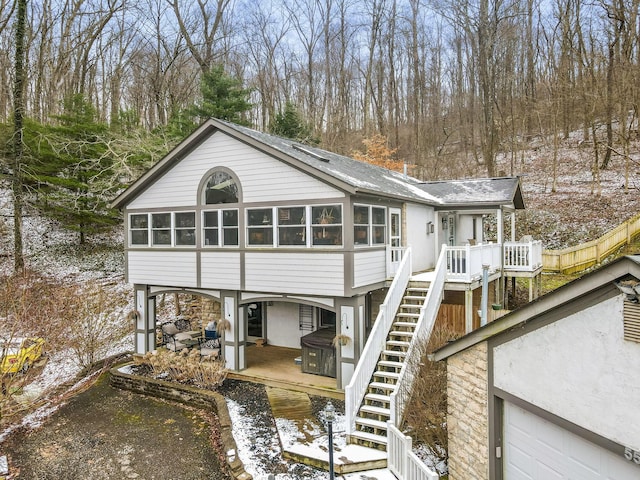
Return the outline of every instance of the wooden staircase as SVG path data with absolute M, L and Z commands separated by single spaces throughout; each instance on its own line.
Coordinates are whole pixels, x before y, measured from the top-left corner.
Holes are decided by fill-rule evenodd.
M 401 370 L 405 363 L 407 352 L 411 343 L 420 313 L 427 295 L 428 288 L 409 283 L 388 334 L 384 348 L 379 357 L 376 368 L 372 376 L 363 400 L 355 419 L 355 430 L 351 434 L 350 442 L 373 448 L 386 449 L 387 439 L 387 422 L 391 417 L 390 404 L 390 396 L 399 387 L 397 383 Z

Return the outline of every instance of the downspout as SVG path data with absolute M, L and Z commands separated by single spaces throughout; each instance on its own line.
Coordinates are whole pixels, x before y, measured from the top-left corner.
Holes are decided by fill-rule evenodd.
M 480 317 L 481 315 L 480 325 L 483 326 L 487 324 L 488 302 L 488 276 L 489 264 L 483 264 L 482 267 L 483 272 L 482 275 L 482 287 L 481 302 L 481 306 Z

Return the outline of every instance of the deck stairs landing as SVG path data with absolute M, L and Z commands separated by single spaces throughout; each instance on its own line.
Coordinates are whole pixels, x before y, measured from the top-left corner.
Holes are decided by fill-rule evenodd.
M 407 352 L 412 341 L 418 320 L 429 289 L 415 283 L 409 283 L 388 334 L 384 348 L 379 357 L 376 368 L 372 376 L 363 400 L 355 419 L 355 428 L 350 437 L 351 442 L 365 446 L 386 450 L 387 438 L 387 422 L 391 417 L 390 404 L 390 396 L 398 387 L 397 383 L 400 376 L 400 372 L 405 363 Z

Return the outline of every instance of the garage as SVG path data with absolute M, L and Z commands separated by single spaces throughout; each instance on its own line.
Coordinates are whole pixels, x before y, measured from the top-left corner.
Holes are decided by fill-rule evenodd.
M 640 466 L 597 445 L 505 400 L 504 405 L 504 479 L 509 480 L 554 480 L 558 479 L 587 480 L 637 480 L 640 476 Z

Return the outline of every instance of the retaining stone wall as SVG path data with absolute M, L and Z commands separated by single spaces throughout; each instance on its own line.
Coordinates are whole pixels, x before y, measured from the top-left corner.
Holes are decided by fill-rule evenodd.
M 206 410 L 215 411 L 219 420 L 220 428 L 220 435 L 226 454 L 227 463 L 233 477 L 239 480 L 251 480 L 252 476 L 245 471 L 242 463 L 238 456 L 237 447 L 232 434 L 232 425 L 226 402 L 223 396 L 215 392 L 179 384 L 126 373 L 119 371 L 121 365 L 110 370 L 110 383 L 112 387 L 152 396 L 168 400 L 175 401 Z

